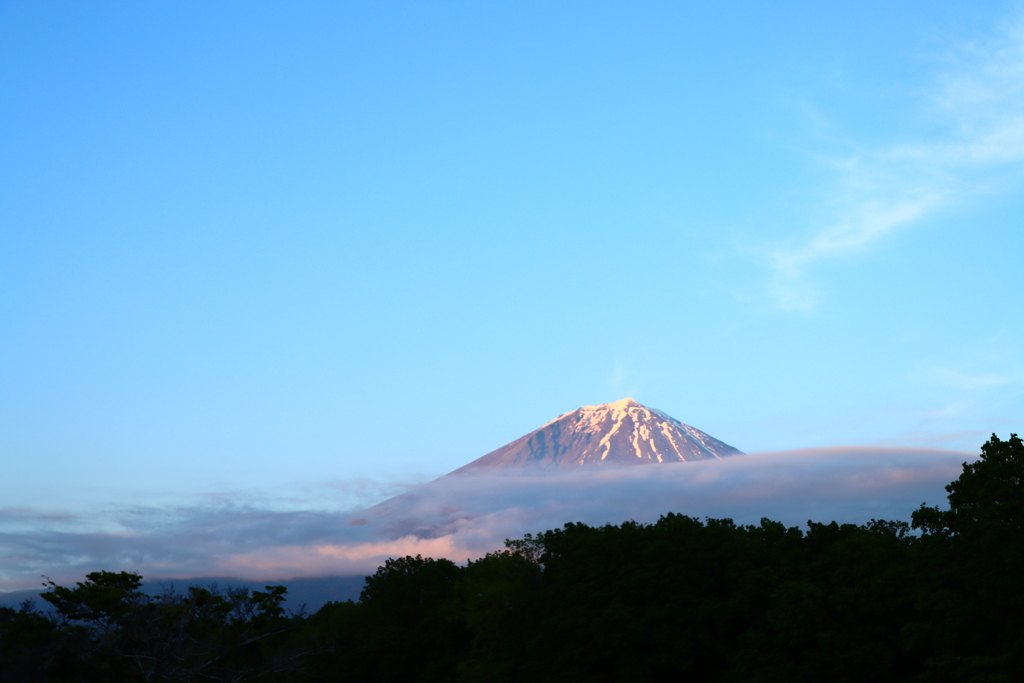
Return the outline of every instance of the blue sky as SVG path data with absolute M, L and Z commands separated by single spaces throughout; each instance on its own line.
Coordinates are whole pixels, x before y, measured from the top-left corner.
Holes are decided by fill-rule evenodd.
M 0 2 L 0 498 L 8 508 L 53 510 L 110 501 L 157 501 L 332 482 L 340 498 L 374 498 L 381 482 L 421 481 L 456 468 L 571 409 L 632 396 L 747 452 L 848 445 L 976 450 L 989 434 L 1019 431 L 1024 407 L 1024 282 L 1019 267 L 1024 235 L 1024 8 L 1018 3 L 860 2 L 808 3 L 138 3 Z

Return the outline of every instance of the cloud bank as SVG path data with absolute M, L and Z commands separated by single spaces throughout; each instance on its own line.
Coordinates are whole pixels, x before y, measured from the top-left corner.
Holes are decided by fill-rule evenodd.
M 388 557 L 417 554 L 463 561 L 502 547 L 503 539 L 555 528 L 573 520 L 595 525 L 627 521 L 652 522 L 667 511 L 702 517 L 729 517 L 740 523 L 757 523 L 763 516 L 797 526 L 809 520 L 863 523 L 873 518 L 906 519 L 922 503 L 943 504 L 946 494 L 943 487 L 958 476 L 964 463 L 977 457 L 964 452 L 914 449 L 848 447 L 755 454 L 724 460 L 562 473 L 469 475 L 442 478 L 364 511 L 273 510 L 239 501 L 221 501 L 213 505 L 118 509 L 98 529 L 90 515 L 0 508 L 0 591 L 37 587 L 43 574 L 59 582 L 79 581 L 86 572 L 101 569 L 138 571 L 148 578 L 185 578 L 199 576 L 232 576 L 253 580 L 284 580 L 301 577 L 369 574 Z

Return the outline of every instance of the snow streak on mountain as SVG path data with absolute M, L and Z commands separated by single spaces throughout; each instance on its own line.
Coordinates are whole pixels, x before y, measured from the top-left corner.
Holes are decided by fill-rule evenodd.
M 657 410 L 647 408 L 629 397 L 613 403 L 583 407 L 564 414 L 534 431 L 456 470 L 453 474 L 484 471 L 490 469 L 535 467 L 544 469 L 569 470 L 600 464 L 637 465 L 713 459 L 743 454 L 738 450 Z

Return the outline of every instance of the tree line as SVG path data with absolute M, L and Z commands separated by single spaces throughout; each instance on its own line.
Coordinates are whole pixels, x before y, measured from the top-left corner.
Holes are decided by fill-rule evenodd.
M 555 681 L 858 681 L 1024 681 L 1024 443 L 1014 434 L 1004 442 L 994 435 L 947 489 L 948 508 L 922 507 L 912 513 L 912 523 L 878 520 L 862 525 L 810 522 L 805 530 L 764 519 L 757 526 L 667 513 L 654 524 L 626 523 L 596 527 L 576 523 L 506 542 L 504 549 L 461 566 L 448 560 L 408 556 L 390 559 L 367 579 L 358 601 L 328 603 L 312 615 L 284 611 L 285 588 L 218 590 L 214 585 L 147 596 L 136 573 L 98 571 L 71 588 L 50 583 L 43 597 L 50 610 L 0 608 L 0 681 Z

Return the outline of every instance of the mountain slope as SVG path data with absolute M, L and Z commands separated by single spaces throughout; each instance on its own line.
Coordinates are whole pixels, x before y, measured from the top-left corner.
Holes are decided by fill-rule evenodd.
M 629 397 L 613 403 L 582 407 L 564 414 L 530 433 L 456 470 L 453 474 L 505 468 L 534 468 L 566 470 L 601 464 L 637 465 L 713 459 L 742 454 L 738 450 L 657 410 L 647 408 Z

